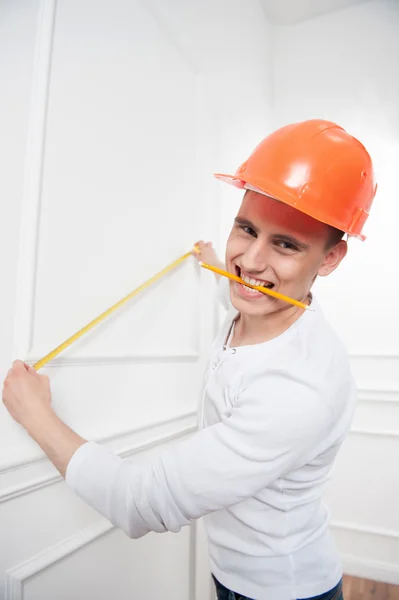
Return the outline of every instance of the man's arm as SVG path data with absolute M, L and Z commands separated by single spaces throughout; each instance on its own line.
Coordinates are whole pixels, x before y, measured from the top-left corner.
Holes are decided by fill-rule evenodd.
M 254 495 L 291 471 L 310 461 L 328 446 L 330 430 L 334 427 L 333 414 L 324 397 L 306 382 L 280 372 L 260 376 L 239 397 L 232 408 L 231 414 L 220 422 L 195 433 L 187 439 L 166 448 L 151 462 L 135 463 L 122 459 L 98 444 L 90 442 L 77 450 L 67 468 L 66 481 L 79 496 L 132 538 L 138 538 L 150 532 L 178 531 L 184 526 L 205 515 L 234 505 Z
M 64 423 L 58 417 L 51 407 L 51 398 L 50 383 L 48 377 L 37 373 L 34 368 L 27 365 L 20 361 L 15 361 L 4 382 L 3 395 L 3 402 L 13 418 L 25 428 L 28 433 L 38 444 L 47 455 L 62 475 L 65 476 L 68 463 L 78 448 L 87 441 L 75 433 Z
M 28 424 L 27 428 L 27 432 L 42 449 L 64 478 L 65 476 L 67 467 L 72 457 L 79 448 L 88 441 L 72 431 L 52 410 L 38 415 L 38 418 Z
M 252 496 L 292 470 L 311 460 L 325 448 L 333 422 L 333 414 L 324 393 L 299 375 L 280 371 L 257 376 L 251 384 L 239 397 L 232 408 L 231 414 L 220 422 L 194 434 L 188 439 L 165 450 L 154 460 L 148 463 L 134 464 L 117 456 L 102 446 L 92 442 L 86 443 L 49 411 L 47 379 L 34 373 L 26 373 L 21 362 L 15 366 L 6 381 L 3 399 L 10 412 L 36 440 L 61 472 L 66 474 L 66 481 L 80 497 L 132 538 L 138 538 L 150 532 L 179 531 L 181 527 L 204 515 L 233 505 Z

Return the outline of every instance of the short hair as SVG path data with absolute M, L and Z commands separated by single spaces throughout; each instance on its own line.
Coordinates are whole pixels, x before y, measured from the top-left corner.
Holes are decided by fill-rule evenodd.
M 342 240 L 342 239 L 345 234 L 344 232 L 332 226 L 328 226 L 328 236 L 326 244 L 326 249 L 330 250 L 331 249 Z

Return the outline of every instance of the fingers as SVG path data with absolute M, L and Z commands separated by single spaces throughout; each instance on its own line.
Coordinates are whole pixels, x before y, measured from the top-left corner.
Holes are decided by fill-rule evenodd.
M 201 242 L 196 242 L 193 247 L 191 254 L 197 259 L 198 259 L 201 253 Z
M 205 242 L 202 240 L 198 240 L 194 245 L 192 253 L 198 260 L 206 249 L 211 249 L 212 247 L 212 242 Z
M 32 375 L 37 375 L 37 371 L 33 367 L 22 361 L 17 359 L 13 361 L 11 369 L 10 368 L 7 374 L 7 378 L 13 375 L 17 375 L 16 376 L 25 374 L 27 372 L 31 374 Z
M 20 372 L 25 370 L 25 364 L 23 361 L 19 360 L 14 360 L 12 366 L 12 370 L 16 372 Z
M 201 239 L 194 244 L 192 254 L 195 255 L 196 255 L 200 254 L 201 250 L 201 246 L 202 247 L 204 243 Z

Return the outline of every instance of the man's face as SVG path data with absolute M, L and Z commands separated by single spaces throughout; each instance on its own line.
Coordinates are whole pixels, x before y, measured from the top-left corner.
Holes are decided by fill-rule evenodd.
M 297 300 L 305 300 L 317 275 L 326 276 L 334 270 L 346 254 L 346 242 L 342 241 L 332 248 L 328 248 L 329 235 L 330 231 L 328 226 L 289 206 L 256 192 L 248 191 L 245 195 L 228 240 L 226 252 L 226 269 L 254 285 L 263 285 Z M 256 316 L 266 315 L 291 307 L 289 304 L 257 291 L 251 289 L 237 282 L 230 281 L 231 299 L 234 306 L 240 313 Z

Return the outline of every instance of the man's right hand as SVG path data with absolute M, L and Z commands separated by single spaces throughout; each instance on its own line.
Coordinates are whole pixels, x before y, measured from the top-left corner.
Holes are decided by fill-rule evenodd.
M 212 245 L 212 242 L 205 242 L 201 240 L 195 243 L 192 254 L 197 260 L 202 262 L 219 268 L 225 271 L 225 266 L 223 262 L 219 259 L 217 254 L 215 250 Z M 217 282 L 219 280 L 221 275 L 214 273 Z
M 215 250 L 212 245 L 212 242 L 205 242 L 201 240 L 195 243 L 194 248 L 192 252 L 193 256 L 198 260 L 211 265 L 220 267 L 222 265 L 221 269 L 224 267 L 221 262 L 217 255 Z

